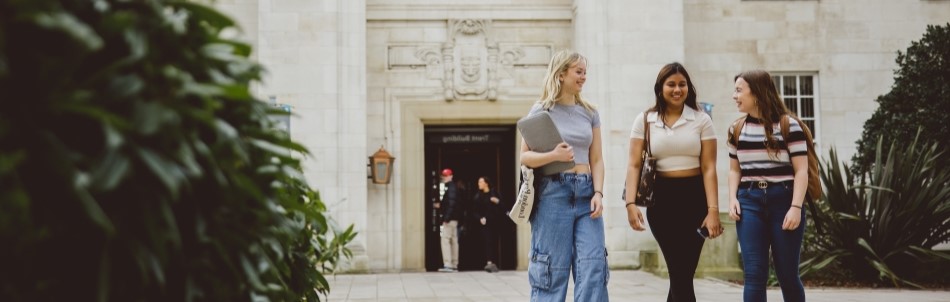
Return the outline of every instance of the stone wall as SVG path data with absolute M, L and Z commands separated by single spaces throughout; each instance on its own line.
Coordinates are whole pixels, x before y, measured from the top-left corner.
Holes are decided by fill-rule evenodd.
M 727 127 L 739 114 L 732 99 L 733 77 L 742 70 L 763 69 L 772 72 L 808 72 L 817 74 L 818 114 L 817 132 L 821 154 L 825 155 L 833 146 L 841 158 L 848 159 L 857 151 L 855 143 L 863 130 L 863 124 L 878 106 L 873 100 L 891 89 L 897 51 L 906 50 L 910 42 L 921 38 L 927 25 L 946 23 L 950 16 L 950 3 L 944 1 L 888 0 L 851 1 L 847 0 L 789 1 L 685 0 L 685 63 L 699 90 L 700 100 L 716 105 L 713 117 L 722 147 L 719 153 L 719 177 L 724 180 L 728 169 L 724 140 Z M 720 191 L 721 206 L 727 203 L 724 187 Z
M 311 155 L 306 157 L 304 166 L 307 179 L 312 186 L 320 191 L 321 196 L 339 225 L 354 224 L 357 231 L 362 232 L 366 229 L 368 208 L 366 170 L 367 156 L 376 151 L 366 145 L 366 37 L 365 0 L 221 0 L 214 3 L 236 19 L 242 28 L 243 36 L 254 48 L 254 57 L 267 67 L 263 85 L 254 89 L 261 99 L 272 99 L 277 103 L 290 105 L 293 115 L 291 119 L 291 136 L 310 150 Z M 366 236 L 358 236 L 352 247 L 358 251 L 365 248 Z M 365 269 L 366 259 L 358 255 L 355 262 L 355 269 Z
M 574 47 L 589 59 L 588 81 L 583 94 L 600 109 L 606 162 L 605 215 L 610 262 L 613 267 L 640 268 L 640 253 L 657 249 L 651 233 L 631 231 L 620 198 L 628 159 L 629 131 L 635 116 L 654 103 L 652 86 L 660 66 L 676 60 L 685 63 L 698 89 L 699 101 L 714 104 L 713 117 L 720 143 L 718 157 L 720 208 L 724 210 L 728 203 L 726 184 L 728 160 L 724 143 L 728 123 L 739 116 L 731 99 L 734 74 L 754 67 L 776 72 L 808 72 L 818 75 L 818 133 L 823 154 L 833 145 L 845 159 L 853 153 L 864 122 L 875 109 L 874 98 L 890 90 L 897 52 L 921 37 L 927 24 L 945 23 L 950 17 L 949 1 L 893 0 L 752 1 L 732 0 L 613 1 L 609 0 L 489 0 L 476 3 L 455 0 L 218 0 L 214 4 L 233 15 L 243 27 L 243 38 L 254 46 L 254 56 L 269 68 L 264 84 L 254 89 L 261 98 L 293 106 L 291 134 L 313 152 L 306 162 L 306 174 L 341 225 L 354 224 L 360 233 L 353 246 L 357 256 L 347 269 L 381 271 L 420 270 L 424 268 L 422 203 L 424 194 L 423 125 L 479 123 L 511 125 L 528 110 L 540 93 L 540 82 L 551 51 Z M 735 273 L 735 236 L 728 235 L 706 245 L 700 274 Z M 366 180 L 366 160 L 382 145 L 397 158 L 391 185 L 374 185 Z M 525 268 L 529 234 L 527 226 L 519 229 L 519 267 Z

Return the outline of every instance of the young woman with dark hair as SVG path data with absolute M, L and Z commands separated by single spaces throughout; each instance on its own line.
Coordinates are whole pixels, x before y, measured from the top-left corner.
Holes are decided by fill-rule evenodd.
M 654 188 L 655 205 L 647 209 L 647 218 L 652 232 L 658 243 L 668 267 L 670 284 L 667 301 L 696 301 L 693 285 L 693 279 L 705 239 L 696 231 L 700 228 L 706 228 L 710 238 L 717 238 L 722 232 L 719 215 L 716 169 L 716 138 L 710 117 L 698 108 L 696 90 L 685 68 L 680 63 L 670 63 L 661 68 L 654 85 L 656 101 L 654 106 L 636 118 L 632 128 L 626 183 L 627 219 L 635 231 L 644 231 L 644 218 L 639 208 L 633 203 L 637 192 L 642 163 L 641 154 L 645 148 L 645 131 L 650 131 L 649 140 L 652 155 L 657 158 L 657 176 Z M 643 125 L 646 118 L 648 129 Z

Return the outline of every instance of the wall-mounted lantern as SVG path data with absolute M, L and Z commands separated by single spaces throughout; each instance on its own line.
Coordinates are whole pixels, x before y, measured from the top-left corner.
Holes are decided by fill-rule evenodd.
M 389 184 L 391 180 L 392 169 L 395 158 L 393 157 L 381 146 L 379 150 L 371 156 L 369 158 L 370 174 L 368 178 L 372 180 L 374 184 Z

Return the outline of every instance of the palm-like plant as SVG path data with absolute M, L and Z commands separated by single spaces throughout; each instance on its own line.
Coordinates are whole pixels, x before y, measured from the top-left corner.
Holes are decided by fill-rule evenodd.
M 899 287 L 905 285 L 921 287 L 913 282 L 914 272 L 923 262 L 933 259 L 950 260 L 949 255 L 931 250 L 936 245 L 950 239 L 950 169 L 934 165 L 943 152 L 938 143 L 921 144 L 915 139 L 911 144 L 901 145 L 893 143 L 886 156 L 880 151 L 883 142 L 879 140 L 874 166 L 864 175 L 855 175 L 846 164 L 840 162 L 834 148 L 830 152 L 830 160 L 822 162 L 821 178 L 825 188 L 819 211 L 813 222 L 821 225 L 822 233 L 812 233 L 806 236 L 806 249 L 814 256 L 802 263 L 802 275 L 831 266 L 847 270 L 853 278 L 886 280 Z

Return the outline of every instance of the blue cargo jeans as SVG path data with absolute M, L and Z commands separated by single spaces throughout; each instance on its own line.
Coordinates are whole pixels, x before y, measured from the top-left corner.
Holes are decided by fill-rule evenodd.
M 530 301 L 565 301 L 569 278 L 573 273 L 574 281 L 574 301 L 580 302 L 591 301 L 608 301 L 607 284 L 609 277 L 607 264 L 603 218 L 591 219 L 590 201 L 593 195 L 593 182 L 590 174 L 562 173 L 539 178 L 540 183 L 538 189 L 540 194 L 531 217 L 532 235 L 529 268 L 529 282 L 532 288 Z
M 792 182 L 769 183 L 766 187 L 739 185 L 737 196 L 741 211 L 741 219 L 736 222 L 737 232 L 741 249 L 745 283 L 744 288 L 744 302 L 766 301 L 766 289 L 769 272 L 769 253 L 770 249 L 777 277 L 781 287 L 784 301 L 805 301 L 804 289 L 799 274 L 800 252 L 806 223 L 805 214 L 801 210 L 801 221 L 798 228 L 790 231 L 782 230 L 783 220 L 790 208 L 792 196 Z

